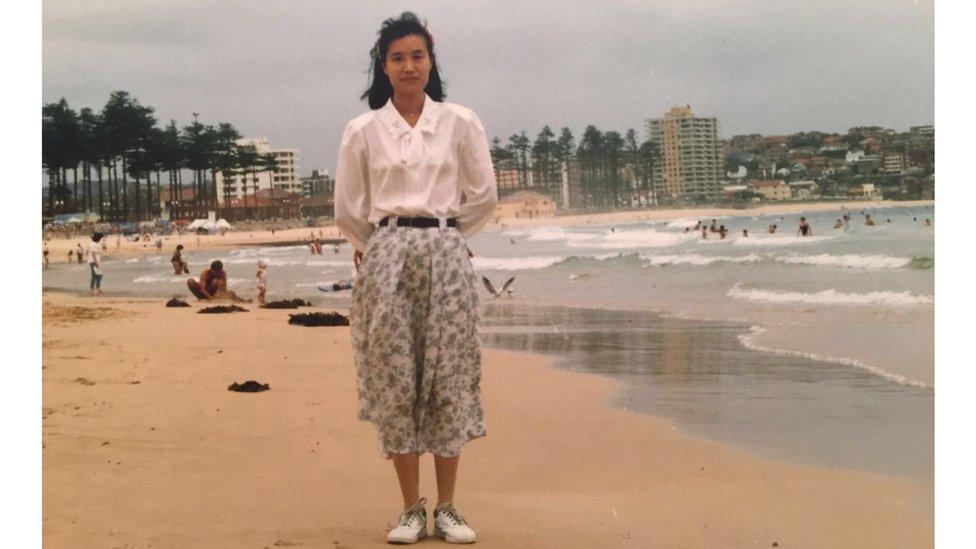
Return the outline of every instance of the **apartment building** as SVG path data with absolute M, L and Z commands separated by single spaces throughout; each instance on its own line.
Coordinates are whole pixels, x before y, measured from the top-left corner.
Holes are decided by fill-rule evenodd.
M 689 106 L 672 108 L 662 118 L 647 120 L 649 140 L 656 146 L 657 160 L 653 176 L 654 191 L 658 197 L 667 200 L 717 198 L 722 192 L 721 182 L 724 166 L 721 145 L 717 132 L 717 121 L 715 117 L 696 117 Z

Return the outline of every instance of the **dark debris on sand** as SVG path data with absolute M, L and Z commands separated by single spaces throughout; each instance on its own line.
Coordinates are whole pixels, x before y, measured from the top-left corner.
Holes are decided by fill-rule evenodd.
M 267 383 L 263 384 L 253 380 L 248 380 L 241 384 L 237 383 L 236 381 L 228 387 L 228 391 L 241 392 L 259 392 L 269 390 L 270 386 Z
M 242 312 L 246 312 L 249 310 L 235 305 L 231 305 L 229 306 L 217 306 L 207 307 L 202 309 L 197 313 L 221 313 Z
M 296 325 L 309 326 L 348 326 L 349 322 L 348 318 L 340 313 L 334 312 L 324 313 L 316 312 L 312 313 L 291 314 L 288 323 Z
M 190 307 L 190 305 L 186 302 L 177 298 L 172 298 L 166 303 L 166 307 Z
M 290 300 L 283 300 L 273 301 L 260 306 L 263 308 L 270 309 L 295 309 L 299 307 L 309 307 L 313 305 L 309 302 L 301 299 L 294 299 Z

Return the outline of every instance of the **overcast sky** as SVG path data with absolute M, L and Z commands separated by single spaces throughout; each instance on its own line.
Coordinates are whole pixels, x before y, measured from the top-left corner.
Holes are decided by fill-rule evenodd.
M 775 0 L 582 2 L 573 0 L 537 1 L 352 2 L 293 0 L 253 2 L 45 0 L 43 4 L 43 102 L 66 98 L 73 108 L 101 108 L 112 90 L 126 90 L 154 109 L 162 127 L 172 118 L 182 127 L 198 112 L 203 123 L 231 122 L 244 136 L 265 136 L 273 146 L 298 149 L 301 175 L 322 167 L 334 174 L 338 143 L 345 121 L 369 108 L 358 99 L 367 84 L 368 54 L 382 20 L 409 9 L 428 21 L 449 100 L 477 111 L 492 138 L 525 130 L 533 140 L 543 125 L 570 127 L 578 138 L 587 124 L 622 133 L 633 127 L 645 139 L 644 120 L 659 116 L 671 106 L 690 104 L 696 114 L 718 118 L 721 137 L 744 133 L 772 134 L 814 130 L 841 131 L 856 125 L 881 125 L 901 131 L 934 121 L 934 14 L 931 0 Z

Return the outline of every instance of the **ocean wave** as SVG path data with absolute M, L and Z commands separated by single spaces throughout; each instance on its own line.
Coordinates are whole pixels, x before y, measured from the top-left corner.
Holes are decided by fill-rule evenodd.
M 646 262 L 645 267 L 649 267 L 673 265 L 691 265 L 698 266 L 709 265 L 713 263 L 755 263 L 763 260 L 763 256 L 753 253 L 743 256 L 708 256 L 696 254 L 664 255 L 656 255 L 652 256 L 644 255 L 639 256 Z
M 476 257 L 472 258 L 472 264 L 475 269 L 482 270 L 524 270 L 543 269 L 564 261 L 567 258 L 563 256 L 547 256 L 525 257 L 502 258 L 494 257 Z
M 732 298 L 750 301 L 782 304 L 795 303 L 801 303 L 817 305 L 850 305 L 861 306 L 868 305 L 901 306 L 929 305 L 934 302 L 933 296 L 917 295 L 907 292 L 878 291 L 863 293 L 854 293 L 842 292 L 832 289 L 816 292 L 807 293 L 803 292 L 790 292 L 756 289 L 743 289 L 737 284 L 725 294 Z
M 835 266 L 849 268 L 880 269 L 893 269 L 902 268 L 912 263 L 913 259 L 905 257 L 896 257 L 881 255 L 859 255 L 855 254 L 841 255 L 820 254 L 816 255 L 794 255 L 775 257 L 775 261 L 790 264 L 824 266 Z
M 863 369 L 899 384 L 924 388 L 931 388 L 928 384 L 899 375 L 888 372 L 880 368 L 874 367 L 854 359 L 838 357 L 827 357 L 807 352 L 767 347 L 757 344 L 755 339 L 767 330 L 758 326 L 751 326 L 749 333 L 738 335 L 738 339 L 743 346 L 749 349 L 778 355 L 804 358 L 816 361 L 826 362 L 851 366 Z
M 186 281 L 185 280 L 190 277 L 184 276 L 174 276 L 152 275 L 143 275 L 132 280 L 132 283 L 139 284 L 147 284 L 164 282 L 173 283 Z
M 693 239 L 695 235 L 688 233 L 677 233 L 665 232 L 652 229 L 632 230 L 616 230 L 612 232 L 572 232 L 559 227 L 548 227 L 532 231 L 526 240 L 547 242 L 564 241 L 568 247 L 577 248 L 618 249 L 665 247 L 677 245 Z
M 792 235 L 768 235 L 759 234 L 749 237 L 739 237 L 734 240 L 734 245 L 739 246 L 783 246 L 806 245 L 826 242 L 837 238 L 832 236 L 812 236 L 804 237 Z

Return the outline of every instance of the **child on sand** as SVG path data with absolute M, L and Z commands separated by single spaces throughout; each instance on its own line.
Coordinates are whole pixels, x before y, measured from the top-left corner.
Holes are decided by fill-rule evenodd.
M 266 286 L 266 274 L 267 264 L 265 260 L 259 258 L 258 263 L 258 267 L 256 275 L 257 288 L 258 292 L 257 300 L 259 304 L 265 304 Z

